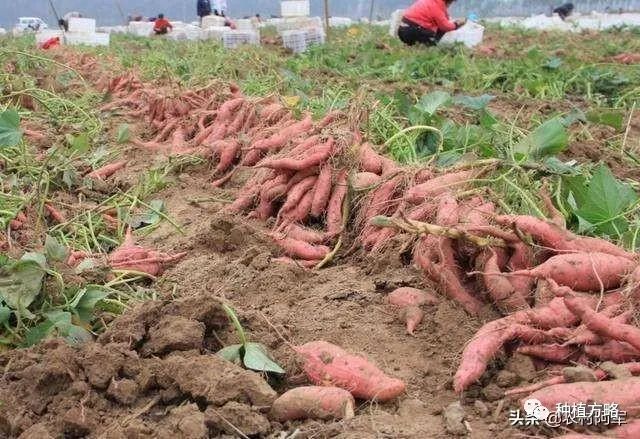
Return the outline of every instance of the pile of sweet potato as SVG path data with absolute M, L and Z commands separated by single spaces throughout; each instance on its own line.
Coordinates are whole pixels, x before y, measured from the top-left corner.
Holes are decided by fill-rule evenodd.
M 492 361 L 505 347 L 553 364 L 581 364 L 589 366 L 606 360 L 621 364 L 632 375 L 639 370 L 634 360 L 640 360 L 640 330 L 634 322 L 640 279 L 637 256 L 605 240 L 571 233 L 550 201 L 545 198 L 549 219 L 520 215 L 501 215 L 493 202 L 469 190 L 485 170 L 471 166 L 443 171 L 430 167 L 410 170 L 379 154 L 371 144 L 362 142 L 354 127 L 349 127 L 338 112 L 315 122 L 307 115 L 296 121 L 291 112 L 274 100 L 256 101 L 243 96 L 236 87 L 187 91 L 171 98 L 130 78 L 108 86 L 116 97 L 119 90 L 128 90 L 108 107 L 129 109 L 129 115 L 147 120 L 154 137 L 135 144 L 165 150 L 171 153 L 196 152 L 209 158 L 214 169 L 211 177 L 215 186 L 223 186 L 237 167 L 251 168 L 248 179 L 226 211 L 239 214 L 246 213 L 272 226 L 270 235 L 286 255 L 280 261 L 316 267 L 332 253 L 329 245 L 347 229 L 365 251 L 379 251 L 400 238 L 411 243 L 414 264 L 447 296 L 473 315 L 480 315 L 489 307 L 503 316 L 484 325 L 465 348 L 454 381 L 454 389 L 460 393 L 480 379 Z M 604 398 L 628 408 L 640 404 L 640 391 L 620 391 L 621 386 L 638 386 L 636 379 L 608 380 L 610 375 L 595 367 L 598 383 L 565 383 L 559 374 L 535 386 L 510 391 L 511 395 L 530 393 L 548 406 L 572 393 L 578 401 Z M 394 296 L 391 303 L 400 304 L 414 331 L 421 304 L 433 302 L 412 292 L 410 299 Z M 356 135 L 335 136 L 336 126 Z M 145 99 L 126 97 L 134 90 L 145 94 Z

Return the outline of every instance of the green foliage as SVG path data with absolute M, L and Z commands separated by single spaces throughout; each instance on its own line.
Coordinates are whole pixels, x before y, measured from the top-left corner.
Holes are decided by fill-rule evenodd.
M 5 147 L 9 147 L 17 145 L 20 141 L 22 137 L 22 132 L 20 129 L 20 116 L 16 110 L 10 109 L 11 110 L 6 110 L 0 113 L 0 148 Z
M 532 132 L 515 145 L 514 152 L 521 154 L 528 157 L 538 158 L 544 156 L 556 154 L 564 150 L 568 145 L 568 135 L 566 129 L 561 120 L 557 118 L 553 118 L 536 127 Z
M 629 223 L 624 214 L 627 210 L 638 202 L 638 196 L 631 186 L 617 180 L 606 165 L 600 165 L 595 171 L 590 178 L 583 175 L 569 176 L 563 178 L 566 200 L 571 212 L 578 221 L 578 231 L 606 235 L 618 239 L 629 229 Z

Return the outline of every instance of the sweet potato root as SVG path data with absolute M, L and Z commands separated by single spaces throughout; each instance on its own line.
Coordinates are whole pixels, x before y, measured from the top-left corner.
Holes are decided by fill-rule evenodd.
M 557 344 L 542 344 L 538 345 L 522 345 L 515 350 L 519 353 L 554 362 L 561 363 L 565 363 L 569 361 L 579 353 L 579 348 L 568 346 L 564 346 Z
M 354 397 L 368 400 L 389 401 L 401 395 L 406 389 L 405 383 L 398 379 L 389 377 L 372 363 L 363 357 L 351 354 L 336 345 L 323 341 L 313 341 L 296 348 L 296 352 L 304 359 L 304 370 L 310 380 L 317 385 L 333 385 L 349 391 Z
M 406 326 L 406 331 L 408 335 L 413 335 L 417 327 L 422 321 L 424 317 L 424 311 L 418 306 L 408 306 L 401 309 L 400 314 L 401 320 L 405 322 Z
M 123 169 L 127 165 L 127 161 L 119 161 L 121 162 L 112 163 L 104 166 L 93 171 L 86 175 L 87 178 L 105 179 L 109 177 L 119 170 Z
M 52 205 L 48 203 L 45 203 L 44 207 L 47 212 L 47 213 L 51 219 L 52 220 L 58 224 L 62 224 L 66 222 L 65 216 L 57 209 Z
M 530 308 L 524 296 L 518 291 L 514 287 L 507 277 L 495 273 L 500 273 L 500 268 L 498 264 L 498 259 L 495 251 L 491 251 L 489 258 L 485 262 L 484 270 L 485 272 L 482 277 L 487 291 L 501 312 L 505 314 L 509 314 L 518 310 Z
M 287 255 L 306 260 L 322 260 L 330 251 L 329 247 L 321 245 L 312 245 L 307 242 L 285 237 L 278 236 L 277 234 L 271 234 L 272 239 L 282 248 Z
M 310 213 L 314 217 L 319 217 L 325 210 L 330 196 L 332 185 L 332 167 L 328 164 L 321 168 L 314 188 Z
M 613 340 L 610 340 L 601 345 L 587 345 L 583 347 L 584 352 L 591 358 L 606 361 L 613 361 L 619 363 L 628 362 L 638 360 L 640 360 L 640 352 L 627 343 Z
M 343 224 L 343 206 L 345 198 L 347 194 L 348 187 L 347 182 L 347 174 L 346 170 L 341 170 L 338 175 L 327 208 L 326 223 L 328 236 L 333 237 L 338 235 L 342 232 Z
M 354 417 L 354 410 L 355 402 L 353 396 L 346 390 L 336 387 L 312 386 L 305 386 L 292 389 L 286 392 L 282 395 L 273 403 L 270 414 L 276 421 L 283 422 L 300 419 L 349 419 Z
M 438 298 L 432 294 L 420 289 L 409 287 L 400 287 L 391 292 L 387 297 L 390 304 L 400 307 L 415 306 L 420 306 L 425 304 L 434 305 L 438 303 Z
M 619 405 L 619 409 L 628 411 L 629 414 L 638 413 L 640 406 L 640 378 L 634 377 L 620 380 L 593 382 L 582 382 L 559 384 L 547 387 L 530 394 L 526 399 L 536 399 L 540 401 L 542 405 L 552 410 L 560 403 L 567 404 L 587 403 L 591 402 L 602 403 L 615 403 Z
M 530 270 L 521 270 L 513 272 L 513 275 L 526 275 L 541 279 L 549 278 L 561 285 L 567 286 L 577 291 L 605 291 L 620 286 L 622 279 L 635 268 L 635 263 L 630 259 L 603 253 L 570 253 L 553 256 L 543 263 Z
M 310 243 L 311 244 L 320 244 L 325 241 L 326 237 L 324 233 L 292 223 L 285 228 L 284 233 L 287 237 L 298 240 Z
M 463 185 L 475 177 L 477 171 L 471 170 L 448 173 L 433 178 L 423 183 L 411 187 L 405 194 L 404 199 L 408 202 L 414 204 L 418 204 L 445 192 L 456 189 Z
M 354 190 L 358 191 L 362 191 L 367 190 L 372 188 L 380 182 L 380 176 L 374 173 L 370 172 L 358 172 L 352 177 L 351 184 Z

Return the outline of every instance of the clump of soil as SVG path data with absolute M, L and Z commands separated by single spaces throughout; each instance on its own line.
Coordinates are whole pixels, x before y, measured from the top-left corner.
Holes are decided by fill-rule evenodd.
M 0 381 L 0 437 L 43 438 L 104 437 L 108 438 L 159 437 L 205 438 L 229 431 L 232 425 L 241 425 L 247 435 L 265 435 L 273 428 L 264 414 L 278 395 L 259 374 L 245 370 L 211 353 L 211 349 L 218 349 L 222 346 L 216 337 L 224 337 L 228 321 L 218 299 L 204 295 L 171 302 L 147 302 L 115 320 L 110 328 L 95 341 L 75 348 L 60 340 L 53 340 L 30 349 L 13 351 L 0 356 L 0 366 L 4 371 Z

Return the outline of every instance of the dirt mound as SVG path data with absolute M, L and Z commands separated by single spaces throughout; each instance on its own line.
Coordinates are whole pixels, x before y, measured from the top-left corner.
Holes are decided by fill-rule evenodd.
M 211 350 L 220 348 L 217 331 L 223 336 L 228 320 L 217 298 L 201 296 L 167 303 L 157 301 L 145 303 L 114 321 L 110 329 L 99 337 L 97 342 L 73 347 L 60 340 L 53 340 L 28 350 L 16 350 L 0 356 L 0 365 L 4 370 L 0 383 L 0 398 L 3 408 L 0 418 L 0 437 L 43 438 L 52 437 L 103 437 L 108 438 L 143 437 L 170 437 L 203 438 L 234 431 L 232 426 L 240 426 L 246 435 L 267 434 L 272 428 L 262 411 L 269 408 L 277 394 L 262 377 L 211 354 Z

